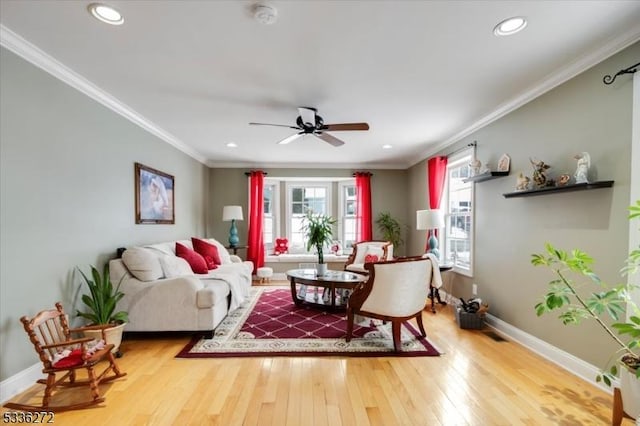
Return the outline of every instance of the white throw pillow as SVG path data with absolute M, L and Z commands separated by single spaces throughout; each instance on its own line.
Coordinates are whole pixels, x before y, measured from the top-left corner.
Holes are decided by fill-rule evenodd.
M 366 256 L 369 255 L 377 256 L 377 257 L 379 261 L 384 260 L 384 250 L 382 247 L 369 245 L 366 250 L 365 253 L 365 259 L 366 261 Z
M 163 272 L 158 259 L 151 251 L 141 247 L 133 247 L 126 250 L 125 251 L 122 256 L 122 260 L 125 265 L 132 275 L 141 281 L 151 281 L 159 279 L 163 277 Z
M 162 268 L 163 273 L 165 278 L 171 278 L 183 276 L 190 276 L 194 275 L 194 274 L 189 264 L 185 259 L 175 256 L 164 256 L 159 258 L 159 262 Z

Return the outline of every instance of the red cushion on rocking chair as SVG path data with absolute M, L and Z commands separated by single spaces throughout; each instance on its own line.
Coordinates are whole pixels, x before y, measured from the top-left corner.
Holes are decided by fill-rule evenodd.
M 78 348 L 71 351 L 69 355 L 61 359 L 52 365 L 55 368 L 68 368 L 81 365 L 85 362 L 82 357 L 82 350 Z

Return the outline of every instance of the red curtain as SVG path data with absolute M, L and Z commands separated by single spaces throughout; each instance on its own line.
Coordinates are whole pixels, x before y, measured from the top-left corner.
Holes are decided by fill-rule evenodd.
M 372 219 L 371 196 L 371 188 L 370 179 L 372 174 L 368 172 L 357 172 L 354 174 L 356 182 L 356 200 L 357 210 L 356 215 L 357 219 L 356 236 L 356 241 L 368 241 L 372 240 Z
M 448 157 L 444 156 L 437 156 L 429 159 L 427 164 L 428 184 L 429 208 L 432 209 L 439 209 L 440 207 L 446 176 Z M 434 230 L 436 237 L 438 237 L 438 230 Z M 430 229 L 427 232 L 427 241 L 429 236 Z
M 257 268 L 264 266 L 263 222 L 264 210 L 264 198 L 263 194 L 264 180 L 264 173 L 261 171 L 251 171 L 249 175 L 250 191 L 249 198 L 250 208 L 248 230 L 248 238 L 247 259 L 254 263 L 254 273 Z

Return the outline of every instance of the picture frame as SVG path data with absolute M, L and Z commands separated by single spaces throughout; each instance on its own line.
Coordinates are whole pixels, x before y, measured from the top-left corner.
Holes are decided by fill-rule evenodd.
M 136 162 L 134 167 L 135 173 L 135 224 L 175 224 L 175 202 L 174 195 L 175 185 L 174 176 L 168 174 Z
M 510 158 L 507 154 L 503 154 L 500 158 L 498 163 L 497 170 L 497 171 L 502 172 L 508 172 L 510 169 Z

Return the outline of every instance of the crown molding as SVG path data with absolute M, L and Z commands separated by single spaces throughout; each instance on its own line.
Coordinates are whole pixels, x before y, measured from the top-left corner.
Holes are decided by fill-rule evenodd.
M 141 115 L 119 100 L 74 71 L 6 27 L 0 23 L 0 46 L 4 47 L 29 62 L 96 101 L 167 143 L 203 164 L 207 161 L 204 156 L 182 142 L 176 137 Z
M 211 168 L 252 168 L 256 169 L 263 168 L 300 169 L 302 168 L 307 169 L 375 169 L 381 170 L 385 169 L 394 170 L 407 170 L 408 164 L 401 163 L 395 164 L 363 163 L 282 163 L 229 162 L 208 161 L 206 165 Z
M 542 80 L 523 92 L 518 96 L 502 104 L 495 110 L 444 141 L 431 146 L 420 155 L 415 158 L 421 159 L 411 163 L 410 167 L 437 153 L 515 110 L 599 63 L 634 43 L 640 40 L 640 24 L 630 30 L 610 40 L 595 50 L 581 57 L 548 75 Z

